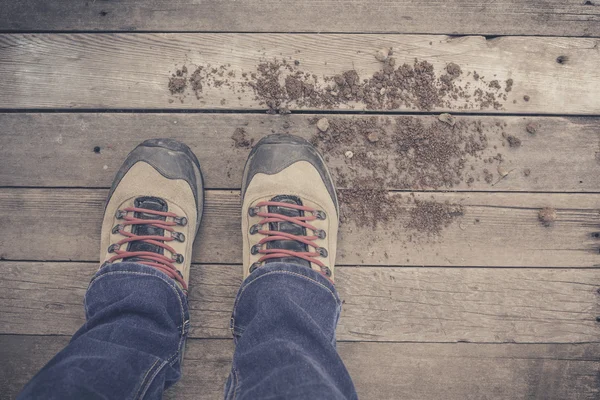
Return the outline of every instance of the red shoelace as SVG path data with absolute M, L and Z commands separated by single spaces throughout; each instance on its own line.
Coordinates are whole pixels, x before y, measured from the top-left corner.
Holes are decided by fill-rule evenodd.
M 300 258 L 317 265 L 323 270 L 327 268 L 324 263 L 316 258 L 324 256 L 318 250 L 323 249 L 314 242 L 321 237 L 314 235 L 306 235 L 300 236 L 278 231 L 259 229 L 257 233 L 267 236 L 258 242 L 259 247 L 268 242 L 283 240 L 293 240 L 303 243 L 318 251 L 310 252 L 300 252 L 283 249 L 271 249 L 261 248 L 257 253 L 264 254 L 258 261 L 259 264 L 269 259 L 287 257 L 295 257 Z M 256 204 L 254 208 L 258 208 L 272 206 L 282 207 L 304 211 L 312 214 L 298 217 L 291 217 L 276 213 L 264 212 L 260 210 L 254 214 L 263 218 L 257 225 L 264 225 L 269 223 L 288 222 L 301 226 L 314 232 L 322 231 L 307 222 L 319 219 L 315 214 L 318 210 L 309 207 L 281 202 L 269 201 L 264 201 Z
M 124 227 L 128 225 L 148 225 L 174 233 L 173 227 L 179 224 L 173 221 L 145 219 L 136 218 L 132 216 L 124 215 L 117 233 L 127 237 L 112 245 L 116 247 L 113 252 L 117 254 L 106 261 L 111 263 L 117 260 L 131 257 L 135 257 L 142 260 L 135 261 L 138 263 L 151 266 L 163 272 L 173 279 L 180 283 L 184 291 L 187 291 L 187 286 L 181 274 L 174 265 L 177 257 L 177 252 L 170 246 L 164 243 L 176 240 L 176 237 L 160 236 L 140 236 L 124 230 Z M 143 241 L 150 244 L 158 246 L 168 251 L 173 255 L 171 258 L 164 255 L 152 252 L 142 251 L 131 251 L 119 250 L 120 246 L 133 241 Z M 132 207 L 123 209 L 126 213 L 141 212 L 147 214 L 165 217 L 180 218 L 177 214 L 169 212 L 164 212 Z

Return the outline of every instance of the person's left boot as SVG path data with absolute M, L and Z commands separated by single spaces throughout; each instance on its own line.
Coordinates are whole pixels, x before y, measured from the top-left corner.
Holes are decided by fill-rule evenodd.
M 103 266 L 109 263 L 124 261 L 135 262 L 153 267 L 163 272 L 176 281 L 186 294 L 192 257 L 192 246 L 200 224 L 203 208 L 203 182 L 199 162 L 187 145 L 171 139 L 152 139 L 142 143 L 131 152 L 115 177 L 107 200 L 101 234 L 101 261 Z

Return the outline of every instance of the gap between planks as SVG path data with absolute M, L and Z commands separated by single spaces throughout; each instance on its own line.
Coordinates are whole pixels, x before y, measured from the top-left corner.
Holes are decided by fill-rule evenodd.
M 600 198 L 593 194 L 453 193 L 394 193 L 389 196 L 425 201 L 446 202 L 462 205 L 464 215 L 455 219 L 436 236 L 406 229 L 413 204 L 408 203 L 388 222 L 379 223 L 376 227 L 358 227 L 352 222 L 342 224 L 338 238 L 337 265 L 459 266 L 526 267 L 598 267 L 600 219 Z M 64 260 L 97 260 L 99 256 L 99 235 L 106 190 L 0 189 L 0 219 L 2 228 L 11 232 L 0 244 L 0 258 L 7 259 Z M 193 262 L 239 264 L 241 260 L 242 242 L 239 191 L 207 191 L 205 212 L 199 234 L 195 244 Z M 544 226 L 538 219 L 539 210 L 549 205 L 557 210 L 557 220 L 550 226 Z
M 344 305 L 336 337 L 342 341 L 413 342 L 445 343 L 452 342 L 487 343 L 583 343 L 596 342 L 600 333 L 600 323 L 596 320 L 600 313 L 600 273 L 596 270 L 497 269 L 362 267 L 336 267 L 336 285 Z M 88 284 L 99 265 L 93 263 L 19 262 L 2 261 L 0 265 L 1 279 L 0 309 L 3 323 L 0 334 L 73 334 L 84 321 L 82 302 Z M 232 265 L 192 265 L 189 304 L 192 324 L 190 338 L 230 338 L 229 323 L 235 297 L 242 280 L 241 267 Z

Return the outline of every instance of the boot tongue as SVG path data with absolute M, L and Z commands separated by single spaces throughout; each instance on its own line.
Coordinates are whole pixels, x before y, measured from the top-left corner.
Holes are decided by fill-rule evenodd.
M 150 211 L 157 211 L 168 212 L 168 206 L 166 202 L 160 198 L 147 196 L 145 197 L 140 197 L 135 199 L 134 206 L 138 208 L 146 209 Z M 133 241 L 128 243 L 127 251 L 140 251 L 151 252 L 163 255 L 165 250 L 162 247 L 154 245 L 145 241 Z M 164 236 L 164 229 L 158 228 L 151 225 L 141 224 L 139 225 L 133 225 L 132 230 L 133 234 L 141 236 Z M 134 218 L 153 220 L 162 220 L 166 221 L 166 217 L 142 212 L 134 212 Z M 141 259 L 137 257 L 124 258 L 124 261 L 141 261 Z
M 280 240 L 267 242 L 267 249 L 283 249 L 298 252 L 307 252 L 309 247 L 305 244 L 294 240 Z M 285 221 L 283 222 L 274 222 L 268 224 L 271 231 L 277 231 L 299 236 L 306 236 L 306 228 L 290 222 Z M 304 211 L 292 209 L 284 207 L 274 206 L 268 206 L 268 212 L 282 215 L 290 217 L 297 217 L 304 216 Z M 310 262 L 301 258 L 295 257 L 283 257 L 265 260 L 265 263 L 278 262 L 285 262 L 303 265 L 309 268 L 311 267 Z M 302 205 L 301 199 L 295 196 L 285 195 L 279 195 L 270 200 L 274 202 L 280 202 L 297 205 Z

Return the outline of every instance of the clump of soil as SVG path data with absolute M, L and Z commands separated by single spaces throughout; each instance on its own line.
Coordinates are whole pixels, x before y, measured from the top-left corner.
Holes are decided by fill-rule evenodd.
M 537 133 L 537 124 L 531 122 L 527 124 L 526 129 L 527 132 L 533 135 Z
M 201 99 L 200 92 L 201 94 L 203 88 L 202 83 L 202 73 L 203 67 L 199 66 L 191 75 L 189 79 L 190 84 L 193 91 L 197 99 Z
M 520 147 L 522 143 L 520 139 L 515 136 L 510 135 L 506 137 L 507 142 L 508 142 L 510 147 L 517 148 L 515 147 Z
M 389 222 L 391 218 L 396 218 L 402 209 L 400 201 L 401 195 L 390 196 L 386 189 L 372 189 L 354 188 L 356 189 L 338 190 L 338 197 L 340 204 L 340 219 L 342 223 L 352 221 L 359 227 L 367 227 L 376 228 L 379 223 L 384 223 Z
M 513 79 L 509 79 L 505 82 L 506 84 L 505 92 L 510 92 L 514 83 Z
M 180 94 L 184 93 L 187 87 L 187 73 L 188 71 L 186 66 L 184 66 L 180 69 L 176 70 L 176 72 L 172 74 L 171 78 L 169 80 L 168 87 L 171 95 Z
M 443 229 L 447 227 L 458 217 L 462 217 L 464 213 L 463 207 L 459 205 L 448 203 L 450 202 L 441 203 L 433 201 L 429 201 L 415 200 L 415 205 L 410 212 L 408 221 L 405 227 L 428 235 L 439 235 Z
M 557 214 L 555 209 L 550 207 L 545 207 L 539 211 L 538 216 L 539 221 L 545 226 L 548 227 L 552 225 L 557 218 Z
M 246 136 L 246 132 L 244 128 L 236 128 L 231 138 L 232 139 L 234 143 L 234 147 L 239 148 L 243 148 L 247 149 L 252 147 L 254 140 L 255 139 L 248 139 Z

